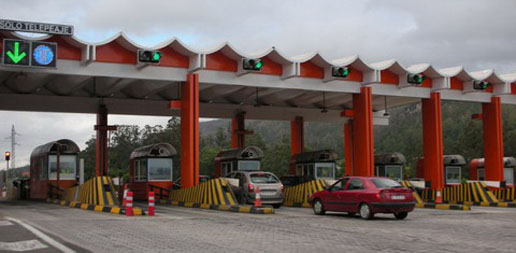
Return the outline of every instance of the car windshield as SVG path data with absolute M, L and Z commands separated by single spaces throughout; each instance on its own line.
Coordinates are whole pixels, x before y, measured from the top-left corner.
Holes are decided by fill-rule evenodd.
M 273 184 L 278 183 L 280 182 L 278 178 L 274 175 L 269 173 L 253 173 L 249 175 L 251 183 L 262 184 Z
M 384 178 L 373 178 L 371 180 L 377 188 L 382 188 L 380 189 L 388 188 L 386 189 L 393 188 L 398 188 L 402 187 L 399 183 L 393 180 Z

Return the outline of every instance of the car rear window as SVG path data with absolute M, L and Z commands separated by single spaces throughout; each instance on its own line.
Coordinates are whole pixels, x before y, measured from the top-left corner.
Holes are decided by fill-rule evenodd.
M 280 182 L 278 178 L 274 175 L 269 173 L 253 173 L 249 175 L 251 183 L 264 184 L 271 184 L 278 183 Z
M 402 186 L 397 182 L 390 179 L 376 178 L 371 179 L 371 180 L 377 188 L 383 188 L 381 189 L 388 188 L 386 189 L 393 188 L 398 188 Z

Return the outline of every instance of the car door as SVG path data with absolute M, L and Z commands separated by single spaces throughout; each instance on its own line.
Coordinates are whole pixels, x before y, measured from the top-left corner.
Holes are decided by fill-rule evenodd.
M 346 185 L 348 182 L 349 178 L 345 178 L 338 181 L 330 187 L 325 195 L 322 199 L 323 204 L 325 209 L 329 211 L 342 211 L 343 207 L 341 202 L 339 198 L 339 194 L 344 190 Z
M 337 197 L 342 206 L 342 211 L 349 212 L 358 212 L 358 205 L 360 202 L 360 195 L 364 192 L 365 188 L 363 180 L 359 178 L 350 179 L 348 184 L 344 190 L 338 192 Z

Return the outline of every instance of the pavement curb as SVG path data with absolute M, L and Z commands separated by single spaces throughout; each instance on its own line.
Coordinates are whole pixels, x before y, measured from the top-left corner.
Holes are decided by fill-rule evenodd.
M 309 203 L 295 202 L 284 202 L 284 204 L 283 205 L 288 207 L 292 207 L 307 208 L 311 208 L 310 204 Z
M 96 212 L 100 212 L 125 215 L 125 209 L 118 207 L 111 207 L 99 205 L 94 205 L 83 203 L 73 201 L 69 201 L 54 199 L 46 199 L 47 203 L 51 203 L 56 204 L 63 206 L 67 206 L 71 208 L 75 208 L 84 210 L 88 210 Z M 145 215 L 145 213 L 142 209 L 138 208 L 133 208 L 133 216 L 138 216 Z
M 264 214 L 274 214 L 274 208 L 270 207 L 265 207 L 257 208 L 253 206 L 228 205 L 223 205 L 203 204 L 191 202 L 174 201 L 166 200 L 159 200 L 159 204 L 176 206 L 192 208 L 209 209 L 211 210 L 226 211 L 243 213 Z
M 470 211 L 471 209 L 470 205 L 449 204 L 444 204 L 426 203 L 416 203 L 415 207 L 418 208 L 436 209 L 443 210 L 453 210 L 466 211 Z
M 510 208 L 516 208 L 516 203 L 514 202 L 497 202 L 493 203 L 485 202 L 465 202 L 463 203 L 467 205 L 478 206 L 491 207 Z

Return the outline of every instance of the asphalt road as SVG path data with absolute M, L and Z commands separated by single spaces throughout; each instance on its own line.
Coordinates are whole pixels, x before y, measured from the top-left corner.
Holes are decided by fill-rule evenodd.
M 73 209 L 56 205 L 36 202 L 0 202 L 0 223 L 8 217 L 16 219 L 31 225 L 35 228 L 74 251 L 113 252 L 169 251 L 180 252 L 515 252 L 516 229 L 516 209 L 474 207 L 472 211 L 445 211 L 426 209 L 417 209 L 404 221 L 395 220 L 392 215 L 377 215 L 376 219 L 371 221 L 336 213 L 319 216 L 314 215 L 310 209 L 281 207 L 274 215 L 260 215 L 185 208 L 168 206 L 158 206 L 154 217 L 131 217 Z M 0 246 L 6 242 L 36 240 L 50 248 L 38 249 L 56 251 L 52 246 L 27 231 L 12 233 L 12 226 L 22 230 L 25 228 L 14 225 L 0 226 Z

